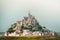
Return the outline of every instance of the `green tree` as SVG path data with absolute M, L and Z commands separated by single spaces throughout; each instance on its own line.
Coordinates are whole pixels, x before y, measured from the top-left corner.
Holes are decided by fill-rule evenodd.
M 11 33 L 15 31 L 15 30 L 12 29 L 14 28 L 9 28 L 7 32 Z
M 15 22 L 13 25 L 14 29 L 17 25 Z
M 23 32 L 24 26 L 22 25 L 20 29 L 21 33 Z
M 38 24 L 40 23 L 36 23 L 36 25 L 32 27 L 32 31 L 41 31 L 42 30 L 42 26 L 40 25 Z

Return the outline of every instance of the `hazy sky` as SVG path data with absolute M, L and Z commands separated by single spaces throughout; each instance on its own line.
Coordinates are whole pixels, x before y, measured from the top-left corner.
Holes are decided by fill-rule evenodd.
M 30 10 L 31 14 L 36 17 L 36 18 L 40 24 L 40 25 L 45 26 L 49 29 L 53 31 L 60 32 L 60 0 L 0 0 L 0 32 L 3 32 L 7 30 L 10 26 L 12 24 L 19 20 L 23 19 L 23 17 L 28 15 L 28 10 Z

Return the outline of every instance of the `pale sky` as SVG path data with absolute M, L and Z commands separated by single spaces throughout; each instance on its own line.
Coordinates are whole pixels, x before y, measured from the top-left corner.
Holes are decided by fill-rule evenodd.
M 44 26 L 49 29 L 53 31 L 60 32 L 60 0 L 0 0 L 0 32 L 5 32 L 10 26 L 12 24 L 19 20 L 23 19 L 23 17 L 28 15 L 28 11 L 29 9 L 31 13 L 34 17 L 35 15 L 35 17 L 40 24 L 40 25 Z

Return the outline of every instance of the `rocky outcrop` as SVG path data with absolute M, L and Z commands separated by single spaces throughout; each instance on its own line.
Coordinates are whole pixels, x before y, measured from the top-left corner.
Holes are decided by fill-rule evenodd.
M 32 16 L 29 12 L 28 17 L 24 17 L 21 21 L 17 21 L 16 23 L 12 24 L 10 28 L 6 31 L 4 35 L 7 36 L 54 36 L 55 35 L 54 32 L 53 32 L 49 30 L 45 27 L 43 27 L 40 25 L 39 24 L 37 20 L 36 20 L 34 16 Z

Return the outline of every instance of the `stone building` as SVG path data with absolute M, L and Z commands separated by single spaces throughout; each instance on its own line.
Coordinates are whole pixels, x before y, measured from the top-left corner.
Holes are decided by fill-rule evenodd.
M 13 28 L 13 30 L 16 30 L 14 32 L 11 33 L 8 33 L 6 32 L 4 33 L 4 36 L 54 36 L 55 35 L 55 32 L 53 32 L 47 29 L 42 27 L 43 32 L 42 31 L 35 31 L 34 32 L 29 30 L 29 29 L 23 29 L 22 31 L 24 32 L 21 33 L 21 28 L 22 26 L 27 27 L 27 26 L 29 27 L 28 25 L 33 25 L 34 28 L 35 25 L 37 25 L 38 22 L 37 21 L 34 16 L 33 16 L 29 12 L 28 17 L 25 17 L 21 21 L 18 21 L 16 22 L 16 27 L 14 28 L 14 26 L 10 28 Z M 38 27 L 36 26 L 35 28 Z M 20 33 L 21 33 L 21 34 Z

